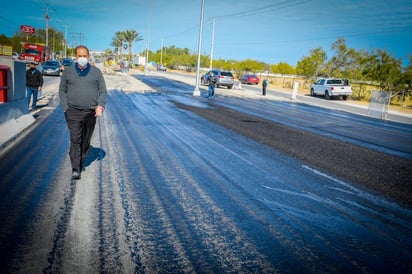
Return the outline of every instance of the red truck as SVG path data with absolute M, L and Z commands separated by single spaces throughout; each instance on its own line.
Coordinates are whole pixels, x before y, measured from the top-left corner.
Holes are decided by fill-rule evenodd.
M 35 62 L 42 63 L 51 59 L 51 53 L 50 48 L 41 44 L 24 43 L 24 52 L 20 55 L 19 59 L 24 61 L 27 63 L 31 62 Z

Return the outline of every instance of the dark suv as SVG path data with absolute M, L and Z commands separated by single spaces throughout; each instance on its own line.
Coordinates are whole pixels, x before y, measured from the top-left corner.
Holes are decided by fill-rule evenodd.
M 222 71 L 218 70 L 212 70 L 208 72 L 201 77 L 201 84 L 204 85 L 209 85 L 209 81 L 208 79 L 210 72 L 213 72 L 215 77 L 216 77 L 217 82 L 216 83 L 216 87 L 222 86 L 226 86 L 229 90 L 230 89 L 233 87 L 234 83 L 234 78 L 231 72 Z

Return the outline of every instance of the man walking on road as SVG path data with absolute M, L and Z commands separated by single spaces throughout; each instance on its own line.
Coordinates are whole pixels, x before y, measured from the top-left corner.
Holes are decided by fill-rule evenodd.
M 209 73 L 208 80 L 209 85 L 208 88 L 208 99 L 209 99 L 213 98 L 215 89 L 216 82 L 216 78 L 213 72 L 212 71 Z
M 72 168 L 72 179 L 76 180 L 80 179 L 83 165 L 89 151 L 91 138 L 93 134 L 97 117 L 101 116 L 105 108 L 107 93 L 106 87 L 102 72 L 97 67 L 89 65 L 89 49 L 82 45 L 75 49 L 76 58 L 77 62 L 74 66 L 70 66 L 65 69 L 60 82 L 59 90 L 60 102 L 64 111 L 66 120 L 70 133 L 70 156 Z
M 30 111 L 30 101 L 32 98 L 32 105 L 31 110 L 35 110 L 37 106 L 38 92 L 41 91 L 43 83 L 43 78 L 42 74 L 36 67 L 37 64 L 35 62 L 31 62 L 30 64 L 30 68 L 26 71 L 26 82 L 27 96 L 29 109 Z

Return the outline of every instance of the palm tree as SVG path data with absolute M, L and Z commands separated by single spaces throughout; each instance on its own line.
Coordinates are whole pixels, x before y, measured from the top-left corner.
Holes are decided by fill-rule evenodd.
M 121 31 L 117 32 L 116 32 L 114 37 L 112 39 L 112 43 L 111 45 L 118 49 L 119 54 L 121 59 L 123 43 L 125 40 L 124 36 L 124 32 L 119 32 Z
M 132 48 L 133 42 L 138 42 L 144 40 L 136 30 L 127 30 L 122 32 L 124 40 L 128 42 L 129 50 L 129 61 L 131 61 L 132 53 Z

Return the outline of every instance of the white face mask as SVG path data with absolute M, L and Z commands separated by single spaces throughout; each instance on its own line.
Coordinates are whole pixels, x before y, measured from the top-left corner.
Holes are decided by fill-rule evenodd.
M 77 62 L 81 67 L 85 67 L 88 63 L 88 59 L 85 57 L 79 57 L 77 60 Z

